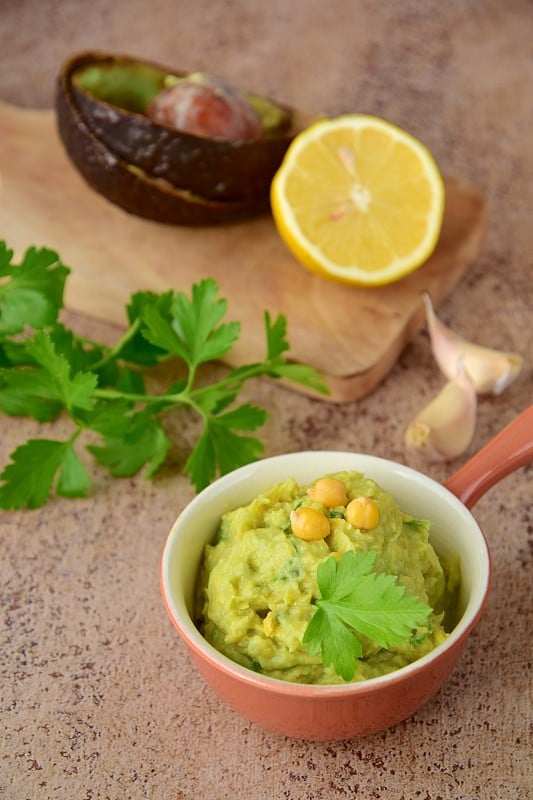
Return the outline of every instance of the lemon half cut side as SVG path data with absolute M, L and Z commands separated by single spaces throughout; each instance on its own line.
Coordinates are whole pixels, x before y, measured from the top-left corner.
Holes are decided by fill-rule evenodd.
M 298 134 L 291 144 L 273 180 L 271 188 L 271 204 L 274 221 L 280 236 L 288 248 L 303 265 L 329 279 L 362 286 L 376 286 L 393 282 L 421 266 L 433 252 L 440 234 L 444 209 L 445 192 L 442 177 L 433 156 L 421 142 L 395 125 L 370 115 L 349 114 L 317 122 Z

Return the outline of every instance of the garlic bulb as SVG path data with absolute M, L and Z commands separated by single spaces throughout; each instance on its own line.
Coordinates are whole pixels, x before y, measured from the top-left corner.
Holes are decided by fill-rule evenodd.
M 429 458 L 435 460 L 445 460 L 452 459 L 462 454 L 468 447 L 473 437 L 476 422 L 477 406 L 477 398 L 474 385 L 460 360 L 456 376 L 447 383 L 440 392 L 426 407 L 422 409 L 408 427 L 405 434 L 405 442 L 408 447 L 423 453 Z
M 423 296 L 426 310 L 426 316 L 433 354 L 440 368 L 446 377 L 452 380 L 456 374 L 458 361 L 462 359 L 465 370 L 471 379 L 478 394 L 500 394 L 519 375 L 522 365 L 522 358 L 519 354 L 505 352 L 483 347 L 465 340 L 441 322 L 435 313 L 429 295 L 425 292 Z

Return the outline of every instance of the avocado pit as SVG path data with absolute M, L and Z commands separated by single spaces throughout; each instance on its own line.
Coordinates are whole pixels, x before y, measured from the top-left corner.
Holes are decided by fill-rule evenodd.
M 202 137 L 222 139 L 231 141 L 246 140 L 256 140 L 262 137 L 263 129 L 259 115 L 243 96 L 229 86 L 207 75 L 193 75 L 175 83 L 162 91 L 146 107 L 146 116 L 155 123 Z

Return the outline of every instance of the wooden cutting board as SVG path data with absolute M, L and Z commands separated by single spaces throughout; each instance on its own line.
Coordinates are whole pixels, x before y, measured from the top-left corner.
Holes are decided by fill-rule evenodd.
M 67 282 L 66 307 L 123 327 L 125 323 L 124 307 L 133 291 L 177 289 L 189 292 L 192 284 L 203 277 L 214 277 L 228 303 L 228 318 L 242 322 L 242 336 L 226 362 L 232 366 L 261 359 L 264 353 L 263 310 L 287 315 L 291 359 L 313 365 L 326 377 L 334 402 L 345 402 L 369 394 L 385 377 L 410 339 L 425 323 L 420 293 L 427 290 L 437 306 L 453 289 L 478 254 L 485 226 L 486 209 L 483 195 L 473 187 L 452 178 L 446 178 L 446 208 L 441 236 L 434 254 L 420 269 L 393 285 L 365 290 L 331 282 L 310 273 L 293 258 L 278 236 L 271 216 L 226 227 L 188 228 L 162 225 L 131 216 L 89 189 L 67 158 L 56 131 L 54 112 L 21 109 L 0 103 L 0 235 L 19 257 L 28 245 L 45 246 L 56 250 L 72 272 Z

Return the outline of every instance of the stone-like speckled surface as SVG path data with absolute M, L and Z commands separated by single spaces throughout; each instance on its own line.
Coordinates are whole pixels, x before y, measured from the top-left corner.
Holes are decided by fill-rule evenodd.
M 384 733 L 344 743 L 310 743 L 287 740 L 246 723 L 218 701 L 197 676 L 163 609 L 158 586 L 158 562 L 167 531 L 193 492 L 184 478 L 168 470 L 151 484 L 140 478 L 115 482 L 94 469 L 95 490 L 88 500 L 55 501 L 40 511 L 0 515 L 0 719 L 0 797 L 9 800 L 140 800 L 227 800 L 329 800 L 358 797 L 392 800 L 525 800 L 531 796 L 531 471 L 524 469 L 495 488 L 479 502 L 474 512 L 486 533 L 494 558 L 494 584 L 486 612 L 448 685 L 413 718 Z M 409 129 L 428 144 L 445 172 L 468 179 L 486 190 L 490 204 L 490 223 L 483 252 L 468 275 L 441 309 L 443 319 L 470 338 L 492 346 L 518 350 L 528 357 L 523 375 L 501 398 L 482 398 L 472 453 L 531 402 L 533 228 L 532 224 L 533 124 L 533 6 L 525 0 L 472 2 L 333 0 L 329 2 L 158 0 L 104 1 L 0 0 L 0 100 L 30 107 L 51 106 L 54 78 L 61 60 L 74 51 L 91 48 L 139 54 L 187 69 L 202 69 L 300 107 L 335 113 L 356 110 L 378 114 Z M 270 409 L 271 418 L 264 432 L 268 455 L 303 448 L 355 449 L 416 465 L 401 443 L 405 425 L 443 382 L 429 354 L 427 335 L 419 334 L 380 389 L 362 401 L 336 408 L 263 382 L 247 388 L 246 397 Z M 49 435 L 46 429 L 31 421 L 0 419 L 0 464 L 26 437 Z M 174 434 L 184 436 L 173 457 L 177 470 L 198 428 L 188 415 L 171 420 Z M 441 481 L 465 460 L 426 468 Z M 77 318 L 75 324 L 95 337 L 110 332 Z M 55 434 L 69 428 L 60 420 Z

